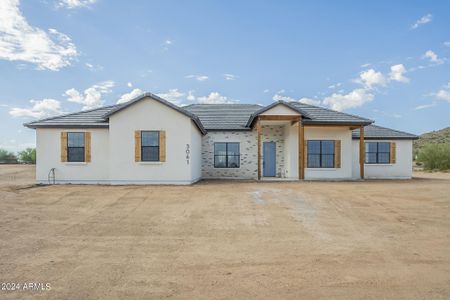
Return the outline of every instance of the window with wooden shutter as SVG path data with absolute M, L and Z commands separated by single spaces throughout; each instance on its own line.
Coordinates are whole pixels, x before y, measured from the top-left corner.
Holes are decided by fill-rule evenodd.
M 163 130 L 161 130 L 159 135 L 160 141 L 159 139 L 160 155 L 159 159 L 161 162 L 165 162 L 166 160 L 166 132 Z
M 335 150 L 334 148 L 335 156 L 335 168 L 340 168 L 341 166 L 341 140 L 336 140 L 335 143 Z
M 396 144 L 395 142 L 391 142 L 390 145 L 390 163 L 392 164 L 396 163 Z
M 85 137 L 84 135 L 85 141 L 85 162 L 91 162 L 91 132 L 85 132 Z
M 137 130 L 135 132 L 135 162 L 140 162 L 141 160 L 141 131 Z
M 67 162 L 67 132 L 61 132 L 60 141 L 60 149 L 61 153 L 60 154 L 61 158 L 61 162 Z

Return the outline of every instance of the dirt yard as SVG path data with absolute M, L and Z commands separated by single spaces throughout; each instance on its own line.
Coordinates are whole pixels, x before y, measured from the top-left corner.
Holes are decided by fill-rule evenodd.
M 190 187 L 172 186 L 32 186 L 33 168 L 29 166 L 0 166 L 0 199 L 1 207 L 0 230 L 0 282 L 50 284 L 51 289 L 44 291 L 0 291 L 0 298 L 85 299 L 101 298 L 106 299 L 128 298 L 139 299 L 168 298 L 201 299 L 278 299 L 282 298 L 387 299 L 450 299 L 450 174 L 424 174 L 410 181 L 396 181 L 271 183 L 241 182 L 203 182 Z

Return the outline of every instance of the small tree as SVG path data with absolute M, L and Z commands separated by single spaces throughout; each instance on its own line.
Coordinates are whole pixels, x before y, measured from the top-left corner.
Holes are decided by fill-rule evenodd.
M 19 152 L 18 155 L 19 161 L 23 163 L 34 164 L 36 163 L 36 149 L 34 148 L 28 148 L 24 150 Z
M 16 155 L 12 152 L 2 149 L 0 149 L 0 164 L 15 164 L 18 162 L 17 159 Z
M 441 144 L 429 144 L 424 146 L 420 151 L 418 155 L 418 161 L 423 163 L 424 169 L 429 170 L 446 170 L 450 169 L 450 143 L 445 143 Z

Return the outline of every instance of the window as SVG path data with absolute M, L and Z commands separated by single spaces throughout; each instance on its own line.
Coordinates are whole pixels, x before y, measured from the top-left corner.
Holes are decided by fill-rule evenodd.
M 388 142 L 366 142 L 365 145 L 365 163 L 370 164 L 389 164 L 390 162 L 390 143 Z
M 160 158 L 159 131 L 141 131 L 141 160 L 144 161 L 159 161 Z
M 214 143 L 214 168 L 240 168 L 240 143 Z
M 83 132 L 68 132 L 67 135 L 67 161 L 70 162 L 84 162 L 85 160 L 85 133 Z
M 331 140 L 309 140 L 307 143 L 307 168 L 334 168 L 335 155 L 334 151 L 335 147 L 335 141 Z

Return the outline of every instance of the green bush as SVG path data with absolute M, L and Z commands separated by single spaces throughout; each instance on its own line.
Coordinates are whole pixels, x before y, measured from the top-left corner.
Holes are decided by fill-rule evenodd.
M 0 164 L 14 164 L 18 163 L 18 161 L 16 155 L 12 152 L 2 149 L 0 149 Z
M 36 162 L 36 149 L 32 148 L 28 148 L 18 153 L 18 157 L 20 162 L 22 163 L 35 164 Z
M 429 144 L 424 146 L 420 151 L 418 155 L 418 162 L 423 163 L 424 169 L 429 170 L 446 170 L 450 169 L 450 143 L 444 143 L 442 144 Z

